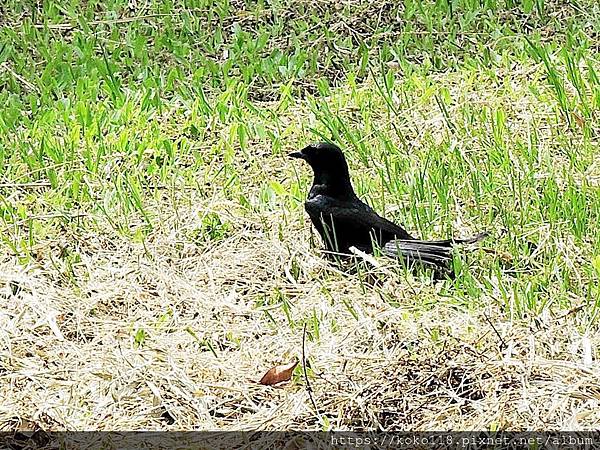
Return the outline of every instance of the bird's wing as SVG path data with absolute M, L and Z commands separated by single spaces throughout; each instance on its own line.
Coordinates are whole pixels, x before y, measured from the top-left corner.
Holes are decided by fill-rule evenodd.
M 387 240 L 391 239 L 394 237 L 402 239 L 413 239 L 403 228 L 380 216 L 371 208 L 366 204 L 357 198 L 350 200 L 340 200 L 324 195 L 318 195 L 306 202 L 306 209 L 313 220 L 323 218 L 332 217 L 338 227 L 343 228 L 339 230 L 345 233 L 350 230 L 374 230 L 378 232 L 383 232 L 389 236 Z
M 380 216 L 370 207 L 359 199 L 355 198 L 350 200 L 340 200 L 324 195 L 319 195 L 307 201 L 307 210 L 309 214 L 313 213 L 324 216 L 331 215 L 339 222 L 348 223 L 354 223 L 358 226 L 371 229 L 371 228 L 384 231 L 399 238 L 406 239 L 411 239 L 411 237 L 403 228 L 388 220 Z
M 370 223 L 373 228 L 381 230 L 400 239 L 414 239 L 405 229 L 385 218 L 380 216 L 370 207 L 362 201 L 358 200 L 359 206 L 358 206 L 366 220 Z

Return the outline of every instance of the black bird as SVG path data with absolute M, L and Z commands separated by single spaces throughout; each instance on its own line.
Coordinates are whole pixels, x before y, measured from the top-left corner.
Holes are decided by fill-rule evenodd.
M 416 239 L 403 228 L 380 216 L 371 208 L 357 197 L 352 186 L 347 163 L 343 154 L 338 146 L 328 143 L 319 143 L 309 145 L 300 151 L 289 154 L 290 157 L 303 159 L 310 165 L 314 173 L 314 180 L 305 204 L 305 208 L 314 226 L 319 233 L 328 251 L 335 253 L 348 254 L 351 246 L 367 253 L 372 253 L 374 246 L 380 248 L 383 254 L 394 257 L 401 256 L 410 264 L 416 261 L 432 266 L 436 269 L 450 271 L 451 253 L 454 244 L 468 244 L 477 242 L 485 237 L 488 233 L 482 233 L 470 238 L 427 241 Z

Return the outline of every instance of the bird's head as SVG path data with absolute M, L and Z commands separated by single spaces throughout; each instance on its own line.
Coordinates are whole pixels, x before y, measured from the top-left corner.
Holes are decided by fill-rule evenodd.
M 313 185 L 319 185 L 326 192 L 340 196 L 353 196 L 354 194 L 351 184 L 348 168 L 344 155 L 339 147 L 331 143 L 319 142 L 321 143 L 311 144 L 305 147 L 301 151 L 289 154 L 290 157 L 302 159 L 306 161 L 311 167 L 314 173 L 314 180 Z
M 343 168 L 347 168 L 345 158 L 340 148 L 334 144 L 322 142 L 308 145 L 298 152 L 289 153 L 289 157 L 303 159 L 312 167 L 314 171 L 339 171 Z

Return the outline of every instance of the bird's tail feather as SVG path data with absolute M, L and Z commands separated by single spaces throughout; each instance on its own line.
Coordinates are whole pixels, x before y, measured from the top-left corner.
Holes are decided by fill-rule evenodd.
M 410 264 L 416 262 L 442 269 L 450 270 L 450 266 L 452 259 L 452 249 L 455 244 L 471 244 L 479 241 L 486 237 L 489 233 L 481 233 L 477 235 L 469 238 L 440 240 L 435 241 L 411 240 L 397 239 L 386 243 L 382 249 L 382 253 L 388 256 L 395 257 L 401 256 Z
M 416 240 L 417 242 L 421 242 L 435 245 L 444 246 L 452 246 L 455 244 L 470 244 L 478 242 L 489 236 L 489 232 L 483 232 L 468 238 L 454 238 L 442 240 L 424 241 Z

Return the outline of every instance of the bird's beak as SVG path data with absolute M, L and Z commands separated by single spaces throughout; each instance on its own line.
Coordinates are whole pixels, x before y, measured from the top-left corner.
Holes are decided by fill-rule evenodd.
M 296 158 L 303 159 L 305 158 L 305 154 L 301 152 L 293 152 L 288 155 L 288 157 L 292 158 Z

